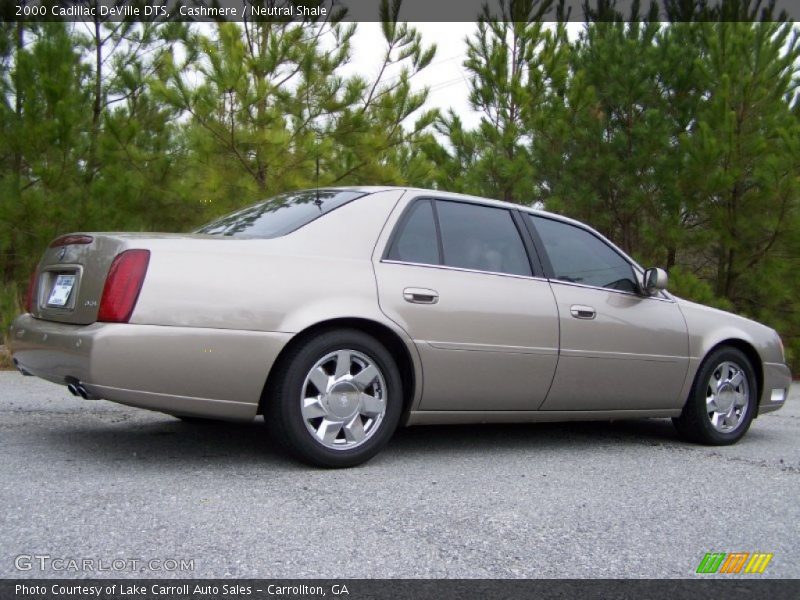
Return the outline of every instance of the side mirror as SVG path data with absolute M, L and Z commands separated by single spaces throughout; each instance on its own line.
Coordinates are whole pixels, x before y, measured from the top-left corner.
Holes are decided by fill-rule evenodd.
M 654 295 L 658 292 L 667 288 L 668 282 L 668 275 L 662 268 L 649 268 L 644 272 L 643 283 L 644 292 L 649 295 Z

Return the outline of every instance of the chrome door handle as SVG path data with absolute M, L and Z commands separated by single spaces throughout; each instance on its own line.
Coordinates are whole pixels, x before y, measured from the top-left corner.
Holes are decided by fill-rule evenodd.
M 439 299 L 439 293 L 433 290 L 424 288 L 405 288 L 403 292 L 403 297 L 407 302 L 421 304 L 436 304 Z
M 596 318 L 596 311 L 593 307 L 582 305 L 572 305 L 570 309 L 571 315 L 575 318 L 589 320 Z

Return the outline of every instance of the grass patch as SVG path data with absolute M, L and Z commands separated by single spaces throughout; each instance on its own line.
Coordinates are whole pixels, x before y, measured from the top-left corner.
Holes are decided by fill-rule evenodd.
M 20 292 L 16 284 L 7 284 L 0 287 L 0 370 L 13 369 L 13 364 L 10 353 L 7 347 L 7 338 L 10 325 L 14 318 L 22 312 L 21 299 Z
M 4 345 L 0 345 L 0 371 L 5 370 L 12 370 L 15 368 L 12 361 L 11 355 L 6 346 Z

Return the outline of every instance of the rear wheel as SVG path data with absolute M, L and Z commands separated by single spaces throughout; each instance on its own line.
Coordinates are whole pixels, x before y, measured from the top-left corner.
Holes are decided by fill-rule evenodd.
M 687 402 L 680 417 L 672 420 L 680 433 L 689 440 L 709 445 L 726 445 L 734 443 L 743 437 L 749 428 L 757 407 L 757 386 L 753 367 L 747 357 L 740 350 L 730 347 L 722 347 L 711 353 L 700 366 Z
M 325 467 L 345 467 L 358 465 L 370 459 L 384 447 L 397 427 L 402 409 L 402 390 L 399 372 L 391 355 L 375 338 L 356 330 L 337 330 L 321 334 L 293 350 L 277 367 L 283 369 L 279 379 L 268 392 L 265 409 L 265 419 L 272 435 L 291 453 L 306 462 Z

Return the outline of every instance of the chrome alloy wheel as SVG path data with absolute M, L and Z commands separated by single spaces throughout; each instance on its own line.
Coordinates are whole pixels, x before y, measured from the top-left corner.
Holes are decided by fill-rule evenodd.
M 305 378 L 301 394 L 301 411 L 305 425 L 316 441 L 326 447 L 336 450 L 349 450 L 363 444 L 378 430 L 386 412 L 387 388 L 383 375 L 373 360 L 363 353 L 348 348 L 327 354 L 314 365 Z
M 713 428 L 722 433 L 729 433 L 737 429 L 742 423 L 750 401 L 750 392 L 747 377 L 743 369 L 734 362 L 726 361 L 720 364 L 713 371 L 708 383 L 706 394 L 706 412 Z

